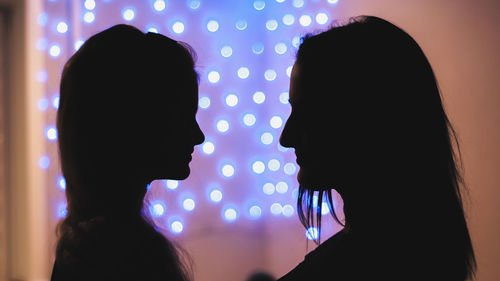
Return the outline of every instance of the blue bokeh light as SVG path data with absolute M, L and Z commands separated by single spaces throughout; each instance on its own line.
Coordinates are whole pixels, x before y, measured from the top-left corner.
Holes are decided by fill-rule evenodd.
M 198 0 L 191 0 L 189 1 L 188 2 L 188 7 L 193 10 L 196 10 L 200 8 L 201 4 L 202 3 Z
M 235 25 L 237 29 L 241 31 L 246 29 L 248 25 L 248 24 L 246 20 L 242 19 L 243 20 L 238 20 Z
M 182 222 L 179 220 L 175 220 L 170 223 L 170 228 L 171 232 L 175 234 L 179 234 L 183 231 L 184 227 Z
M 310 227 L 306 230 L 305 234 L 307 238 L 307 239 L 312 240 L 316 240 L 318 238 L 319 232 L 317 228 L 315 227 Z
M 208 140 L 206 140 L 202 145 L 202 150 L 205 154 L 209 155 L 213 153 L 215 150 L 215 146 L 213 142 Z
M 283 16 L 282 21 L 285 25 L 289 26 L 293 25 L 295 21 L 295 17 L 291 14 L 287 14 Z
M 231 56 L 233 52 L 231 47 L 229 46 L 225 46 L 221 48 L 221 55 L 226 58 L 230 57 Z
M 273 203 L 270 208 L 271 214 L 275 215 L 279 215 L 282 214 L 283 208 L 281 204 L 277 203 Z
M 252 52 L 255 54 L 262 54 L 264 50 L 264 44 L 263 44 L 259 42 L 252 44 Z
M 194 200 L 191 198 L 186 198 L 183 202 L 182 204 L 184 209 L 184 210 L 189 211 L 193 211 L 195 209 L 195 205 L 196 205 Z
M 205 109 L 209 108 L 209 107 L 211 103 L 210 98 L 205 96 L 201 96 L 203 97 L 200 97 L 199 102 L 199 106 L 200 108 Z
M 154 11 L 155 10 L 159 12 L 163 11 L 164 9 L 165 11 L 166 5 L 166 4 L 164 0 L 156 0 L 153 4 Z
M 180 183 L 176 180 L 166 180 L 165 183 L 166 187 L 171 190 L 174 190 L 178 188 L 179 184 Z
M 210 20 L 209 22 L 208 20 L 207 26 L 207 30 L 210 32 L 214 32 L 218 31 L 219 27 L 219 23 L 215 20 Z
M 266 27 L 269 31 L 273 31 L 277 29 L 278 27 L 278 22 L 276 20 L 272 19 L 266 22 Z
M 228 207 L 224 209 L 223 213 L 223 217 L 226 221 L 230 222 L 234 222 L 238 218 L 238 214 L 237 210 L 233 207 Z
M 84 7 L 88 10 L 94 10 L 96 6 L 95 0 L 85 0 L 84 5 Z
M 157 200 L 152 203 L 150 207 L 150 212 L 153 217 L 160 217 L 164 215 L 166 207 L 165 206 L 164 202 Z
M 95 20 L 95 14 L 93 12 L 89 11 L 88 11 L 83 14 L 83 19 L 85 23 L 93 23 Z
M 122 18 L 126 21 L 130 22 L 130 21 L 134 20 L 135 16 L 135 10 L 132 8 L 125 8 L 122 12 Z
M 253 6 L 256 10 L 260 10 L 259 11 L 264 9 L 266 5 L 265 1 L 260 0 L 255 0 L 257 1 L 254 1 Z
M 66 181 L 64 177 L 63 176 L 59 176 L 57 180 L 57 184 L 60 190 L 66 190 Z
M 51 162 L 49 157 L 45 155 L 45 156 L 40 157 L 40 158 L 38 162 L 40 168 L 43 169 L 48 169 L 50 166 Z
M 255 205 L 254 205 L 249 208 L 249 213 L 252 218 L 257 218 L 261 217 L 262 213 L 262 210 L 259 206 Z
M 46 137 L 49 141 L 53 141 L 57 140 L 58 135 L 56 127 L 50 126 L 46 128 L 45 133 Z
M 210 193 L 210 200 L 215 203 L 216 203 L 220 202 L 223 198 L 223 195 L 221 190 L 217 189 L 213 189 Z
M 181 21 L 175 21 L 172 25 L 172 31 L 177 34 L 182 34 L 184 32 L 185 28 L 185 26 L 183 22 Z

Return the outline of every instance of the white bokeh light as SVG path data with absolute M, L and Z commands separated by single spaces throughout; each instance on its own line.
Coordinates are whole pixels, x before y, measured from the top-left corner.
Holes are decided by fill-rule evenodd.
M 91 10 L 95 9 L 96 5 L 95 0 L 86 0 L 84 3 L 84 5 L 87 10 Z
M 254 93 L 253 98 L 254 102 L 258 104 L 262 104 L 265 100 L 265 95 L 262 91 L 258 91 Z
M 78 39 L 80 40 L 76 40 L 74 44 L 74 49 L 75 51 L 79 49 L 84 43 L 84 40 Z
M 238 96 L 234 94 L 228 94 L 226 97 L 225 101 L 228 106 L 233 107 L 237 105 L 238 103 Z
M 262 43 L 258 42 L 252 45 L 252 51 L 253 53 L 258 55 L 263 53 L 264 49 L 264 45 Z
M 158 28 L 154 27 L 151 27 L 147 28 L 147 31 L 151 33 L 159 33 L 159 32 Z
M 49 49 L 49 53 L 51 57 L 55 58 L 59 57 L 62 51 L 60 46 L 56 44 L 52 45 Z
M 283 209 L 282 205 L 278 203 L 273 203 L 270 208 L 271 213 L 274 215 L 280 215 L 282 213 Z
M 207 30 L 211 32 L 216 32 L 219 28 L 219 23 L 215 20 L 210 20 L 209 22 L 208 20 L 207 26 Z
M 274 139 L 273 135 L 271 133 L 267 132 L 266 132 L 261 135 L 261 142 L 266 145 L 268 145 L 272 143 Z
M 329 18 L 327 14 L 323 12 L 321 12 L 317 14 L 315 18 L 317 23 L 321 25 L 323 25 L 327 23 Z
M 295 17 L 291 14 L 287 14 L 283 16 L 282 20 L 284 24 L 288 26 L 292 25 L 295 21 Z
M 241 31 L 246 29 L 248 25 L 246 20 L 238 20 L 235 25 L 237 29 Z
M 275 159 L 271 159 L 268 163 L 268 169 L 272 171 L 278 171 L 280 169 L 280 165 L 281 165 L 279 160 Z
M 266 22 L 266 27 L 269 31 L 273 31 L 277 29 L 278 25 L 278 22 L 276 20 L 272 19 Z
M 67 32 L 68 30 L 68 25 L 64 22 L 60 22 L 58 23 L 56 28 L 59 33 L 63 34 Z
M 215 149 L 215 146 L 213 142 L 209 141 L 205 141 L 202 146 L 202 150 L 205 154 L 209 155 L 213 153 Z
M 95 18 L 95 14 L 93 12 L 89 11 L 88 11 L 84 13 L 83 18 L 84 22 L 86 23 L 90 23 L 94 22 Z
M 265 1 L 260 0 L 255 0 L 257 1 L 254 1 L 253 6 L 256 10 L 260 10 L 259 11 L 264 9 L 265 7 Z
M 233 208 L 227 208 L 224 212 L 224 217 L 226 221 L 231 222 L 235 221 L 236 220 L 238 215 L 237 211 Z
M 208 81 L 211 83 L 215 83 L 219 82 L 220 78 L 220 76 L 219 72 L 215 71 L 210 71 L 208 74 Z
M 153 4 L 154 9 L 159 12 L 163 11 L 164 9 L 165 11 L 166 5 L 166 4 L 164 0 L 156 0 Z
M 294 213 L 294 207 L 292 206 L 293 205 L 287 204 L 283 206 L 282 211 L 283 215 L 286 217 L 291 217 Z
M 264 76 L 267 81 L 271 81 L 275 80 L 277 76 L 276 71 L 272 69 L 269 69 L 265 71 Z
M 261 161 L 255 161 L 252 165 L 252 169 L 254 173 L 258 174 L 262 174 L 265 170 L 265 164 Z
M 131 8 L 127 8 L 123 10 L 122 14 L 122 18 L 126 21 L 132 21 L 135 17 L 135 11 Z
M 216 203 L 221 201 L 223 197 L 223 195 L 221 191 L 217 189 L 215 189 L 210 192 L 210 197 L 211 201 Z
M 286 70 L 286 74 L 290 79 L 291 75 L 293 69 L 293 65 L 289 66 L 288 66 Z
M 193 10 L 197 10 L 201 5 L 201 2 L 198 0 L 190 0 L 188 3 L 189 8 Z
M 165 210 L 165 206 L 163 202 L 156 201 L 158 202 L 154 202 L 151 206 L 151 214 L 155 217 L 160 217 L 164 215 Z
M 235 171 L 234 167 L 232 165 L 228 164 L 227 164 L 222 167 L 222 174 L 226 177 L 232 177 L 234 175 Z
M 301 41 L 301 37 L 299 36 L 294 36 L 292 39 L 292 46 L 295 46 L 293 47 L 298 48 L 300 45 Z
M 178 234 L 182 232 L 183 230 L 183 226 L 182 222 L 181 222 L 177 220 L 171 223 L 170 228 L 173 233 Z
M 177 21 L 173 23 L 172 28 L 173 32 L 177 34 L 180 34 L 184 32 L 185 28 L 184 23 L 180 21 Z
M 166 180 L 165 183 L 167 188 L 171 190 L 174 190 L 178 188 L 179 184 L 180 183 L 176 180 Z
M 289 93 L 287 92 L 282 92 L 279 97 L 280 102 L 283 104 L 288 104 L 289 102 Z
M 228 131 L 230 126 L 228 121 L 223 119 L 221 120 L 220 120 L 216 123 L 216 127 L 219 132 L 224 133 Z
M 251 217 L 255 218 L 259 218 L 262 214 L 262 209 L 258 206 L 254 205 L 249 208 L 249 213 Z
M 287 49 L 287 48 L 286 44 L 282 43 L 279 43 L 275 45 L 275 51 L 276 53 L 281 55 L 286 53 Z
M 307 15 L 303 15 L 299 18 L 299 22 L 302 26 L 306 27 L 309 26 L 312 22 L 311 16 Z
M 221 55 L 226 58 L 230 57 L 231 56 L 233 52 L 231 47 L 229 46 L 225 46 L 221 48 Z
M 201 97 L 200 97 L 198 106 L 203 109 L 207 109 L 210 105 L 211 103 L 210 98 L 209 98 L 205 96 Z
M 304 0 L 293 0 L 292 5 L 296 8 L 301 8 L 303 7 L 305 3 Z
M 246 67 L 241 67 L 237 70 L 237 74 L 239 78 L 244 79 L 248 78 L 250 73 L 249 69 Z
M 256 122 L 256 118 L 254 114 L 248 113 L 243 116 L 243 123 L 247 126 L 253 126 Z
M 193 211 L 195 208 L 195 201 L 193 200 L 194 199 L 188 198 L 184 200 L 182 206 L 183 204 L 183 208 L 187 211 Z
M 264 184 L 262 189 L 264 194 L 269 195 L 270 195 L 274 194 L 275 190 L 275 186 L 271 183 L 266 183 Z
M 53 141 L 57 140 L 58 135 L 57 130 L 55 127 L 48 127 L 46 130 L 46 136 L 48 140 Z
M 286 163 L 284 166 L 284 170 L 285 174 L 290 175 L 291 175 L 295 174 L 296 170 L 296 167 L 294 163 Z
M 60 176 L 57 181 L 59 189 L 64 191 L 66 188 L 66 181 L 64 177 L 62 176 Z
M 284 182 L 278 182 L 276 185 L 276 191 L 279 193 L 283 194 L 287 192 L 288 190 L 288 184 Z
M 281 127 L 283 123 L 283 121 L 281 117 L 277 116 L 273 116 L 270 120 L 270 123 L 271 127 L 276 129 Z

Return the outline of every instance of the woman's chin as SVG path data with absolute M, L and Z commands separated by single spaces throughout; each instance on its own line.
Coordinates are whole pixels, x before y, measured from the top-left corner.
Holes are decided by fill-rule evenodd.
M 323 174 L 313 173 L 307 169 L 303 169 L 301 168 L 298 173 L 297 178 L 298 181 L 301 186 L 311 190 L 317 190 L 328 189 L 332 188 L 331 178 L 330 177 L 326 178 L 324 177 L 328 175 Z

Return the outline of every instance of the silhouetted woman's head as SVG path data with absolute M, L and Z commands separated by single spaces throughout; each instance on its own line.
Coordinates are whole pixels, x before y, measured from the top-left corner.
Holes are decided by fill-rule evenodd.
M 280 141 L 284 147 L 294 147 L 299 167 L 299 215 L 304 225 L 321 224 L 320 208 L 324 196 L 332 203 L 331 189 L 336 189 L 344 199 L 345 226 L 354 233 L 371 235 L 392 232 L 405 236 L 422 234 L 422 230 L 434 229 L 437 242 L 454 240 L 442 248 L 451 249 L 459 244 L 458 248 L 450 251 L 459 255 L 466 275 L 471 273 L 474 261 L 468 232 L 463 213 L 459 185 L 462 180 L 455 164 L 456 160 L 452 141 L 456 140 L 454 132 L 444 111 L 437 83 L 431 66 L 418 44 L 404 31 L 383 19 L 368 16 L 352 19 L 348 24 L 335 27 L 313 36 L 306 36 L 299 48 L 291 77 L 290 100 L 292 111 L 283 131 Z M 313 194 L 318 195 L 318 208 L 313 208 Z
M 134 27 L 126 25 L 116 25 L 89 38 L 65 65 L 61 79 L 60 102 L 57 117 L 57 124 L 62 171 L 66 181 L 66 195 L 68 203 L 68 214 L 59 227 L 60 237 L 56 256 L 61 261 L 88 266 L 97 272 L 113 271 L 114 264 L 125 271 L 140 274 L 137 278 L 130 275 L 127 280 L 149 280 L 147 274 L 163 280 L 183 280 L 187 278 L 174 246 L 153 228 L 141 214 L 144 196 L 149 183 L 156 179 L 185 179 L 190 173 L 189 163 L 194 146 L 204 141 L 204 136 L 195 118 L 198 101 L 198 77 L 194 67 L 194 53 L 187 44 L 183 44 L 159 34 L 151 33 L 145 34 Z
M 147 185 L 154 179 L 185 179 L 189 174 L 189 164 L 194 146 L 203 142 L 204 137 L 195 119 L 198 95 L 197 74 L 194 69 L 194 61 L 189 49 L 175 41 L 159 34 L 151 33 L 145 34 L 132 26 L 118 25 L 90 37 L 65 65 L 62 77 L 57 122 L 62 169 L 68 186 L 67 190 L 69 213 L 76 210 L 76 215 L 90 216 L 101 215 L 114 209 L 122 213 L 128 210 L 137 214 Z

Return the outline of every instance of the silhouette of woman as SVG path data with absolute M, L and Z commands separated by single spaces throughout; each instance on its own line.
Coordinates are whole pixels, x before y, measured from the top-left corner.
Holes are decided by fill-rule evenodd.
M 194 54 L 190 47 L 159 34 L 149 33 L 145 34 L 134 27 L 126 25 L 116 25 L 89 38 L 65 65 L 62 75 L 60 93 L 60 105 L 57 116 L 58 141 L 63 175 L 66 179 L 67 215 L 58 227 L 59 237 L 52 280 L 190 280 L 189 271 L 174 245 L 157 231 L 146 213 L 141 211 L 148 183 L 156 179 L 185 179 L 190 173 L 189 163 L 194 146 L 204 141 L 204 136 L 195 119 L 198 97 L 198 76 L 194 69 Z
M 325 199 L 333 211 L 331 188 L 337 190 L 343 199 L 345 220 L 344 229 L 317 247 L 297 267 L 280 279 L 281 281 L 314 280 L 463 280 L 474 277 L 475 259 L 463 209 L 460 189 L 463 181 L 456 163 L 460 160 L 454 152 L 453 144 L 459 152 L 456 135 L 444 111 L 435 77 L 431 66 L 417 43 L 403 30 L 380 18 L 369 16 L 362 16 L 350 20 L 346 25 L 337 26 L 313 36 L 307 35 L 300 46 L 291 76 L 290 91 L 291 114 L 285 125 L 280 141 L 283 146 L 294 148 L 300 170 L 298 174 L 299 187 L 298 206 L 299 217 L 304 227 L 321 226 L 321 206 Z M 314 195 L 318 196 L 318 203 L 314 205 Z M 333 218 L 340 222 L 332 210 Z

